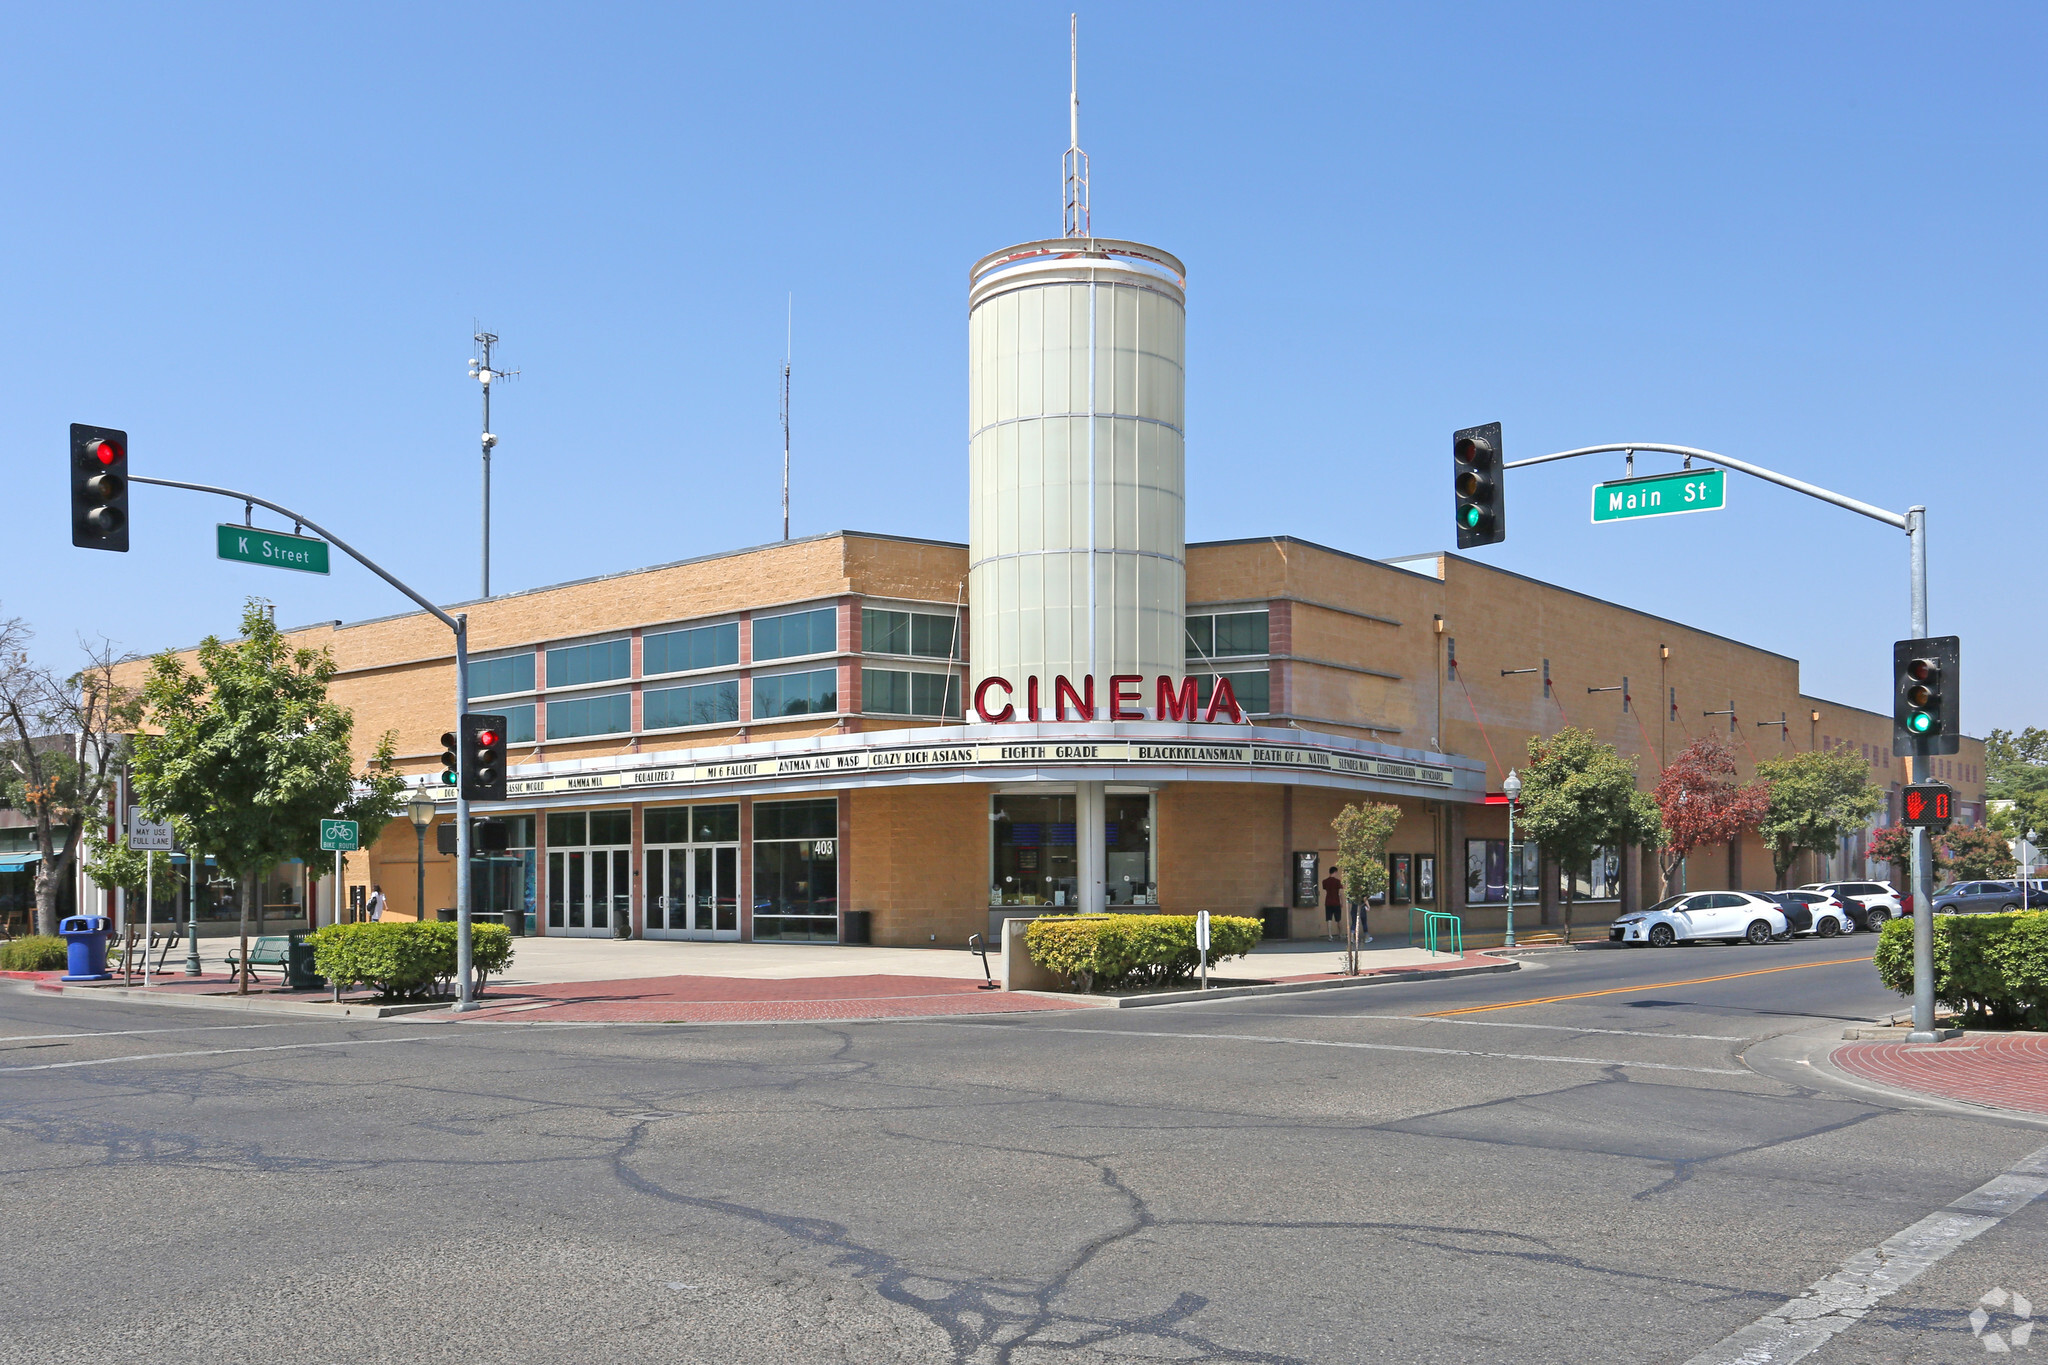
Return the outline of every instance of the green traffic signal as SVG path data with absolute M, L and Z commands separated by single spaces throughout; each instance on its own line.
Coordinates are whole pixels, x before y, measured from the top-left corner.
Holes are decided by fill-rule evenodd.
M 1915 734 L 1924 734 L 1930 731 L 1933 725 L 1932 717 L 1926 712 L 1917 711 L 1910 714 L 1908 722 L 1909 727 Z
M 1477 505 L 1469 505 L 1461 509 L 1460 518 L 1463 525 L 1469 529 L 1475 529 L 1480 525 L 1483 513 Z

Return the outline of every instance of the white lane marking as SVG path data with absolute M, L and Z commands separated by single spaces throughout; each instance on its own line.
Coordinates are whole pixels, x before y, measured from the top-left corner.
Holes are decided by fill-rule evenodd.
M 1204 1041 L 1227 1041 L 1381 1051 L 1597 1066 L 1620 1066 L 1715 1075 L 1746 1076 L 1755 1074 L 1746 1070 L 1679 1065 L 1622 1059 L 1503 1053 L 1474 1050 L 1260 1035 L 1044 1027 L 1032 1031 L 1115 1037 L 1165 1038 Z M 925 1023 L 929 1026 L 963 1028 L 1017 1028 L 1029 1026 L 1010 1024 L 970 1024 L 941 1021 L 903 1021 Z
M 1905 1287 L 1952 1252 L 2048 1192 L 2048 1147 L 2043 1147 L 1973 1191 L 1877 1245 L 1852 1255 L 1839 1270 L 1809 1286 L 1806 1292 L 1687 1361 L 1685 1365 L 1790 1365 L 1815 1351 L 1860 1320 L 1883 1299 Z
M 1609 1029 L 1457 1018 L 1371 1014 L 1360 1015 L 1298 1016 L 1305 1017 L 1373 1019 L 1423 1023 L 1456 1024 L 1487 1027 L 1542 1030 L 1633 1037 L 1715 1041 L 1749 1041 L 1742 1036 L 1726 1035 L 1700 1035 L 1681 1033 Z
M 409 1037 L 358 1040 L 354 1039 L 325 1042 L 133 1055 L 120 1057 L 62 1062 L 0 1068 L 0 1074 L 74 1068 L 140 1061 L 208 1057 L 225 1055 L 346 1046 L 358 1046 L 425 1041 L 440 1037 L 452 1037 L 460 1035 L 422 1034 Z
M 0 1045 L 17 1042 L 130 1036 L 197 1031 L 218 1031 L 285 1027 L 280 1023 L 237 1025 L 199 1026 L 95 1032 L 61 1033 L 38 1035 L 0 1035 Z

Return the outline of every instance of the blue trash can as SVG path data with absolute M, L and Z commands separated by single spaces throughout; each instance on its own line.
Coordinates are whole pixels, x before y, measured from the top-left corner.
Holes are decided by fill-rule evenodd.
M 108 937 L 112 929 L 109 917 L 89 915 L 69 918 L 62 921 L 59 927 L 60 936 L 67 942 L 67 973 L 61 981 L 96 981 L 112 979 L 106 968 Z

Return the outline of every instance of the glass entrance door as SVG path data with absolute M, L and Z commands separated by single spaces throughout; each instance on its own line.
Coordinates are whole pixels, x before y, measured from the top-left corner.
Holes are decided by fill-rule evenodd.
M 644 884 L 650 896 L 646 922 L 649 936 L 707 939 L 738 939 L 737 847 L 692 847 L 647 848 Z
M 547 894 L 549 932 L 575 936 L 602 936 L 612 934 L 616 925 L 630 922 L 632 881 L 630 811 L 599 811 L 548 815 Z
M 738 807 L 736 803 L 680 807 L 655 807 L 644 810 L 645 863 L 643 870 L 643 894 L 645 898 L 645 931 L 649 937 L 736 940 L 740 933 L 738 870 Z

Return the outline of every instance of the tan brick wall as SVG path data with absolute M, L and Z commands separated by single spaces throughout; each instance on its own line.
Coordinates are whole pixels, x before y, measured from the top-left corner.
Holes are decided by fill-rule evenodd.
M 964 946 L 969 935 L 987 932 L 989 809 L 989 786 L 963 785 L 858 789 L 846 794 L 852 815 L 850 908 L 874 910 L 873 942 L 895 946 L 931 946 Z

